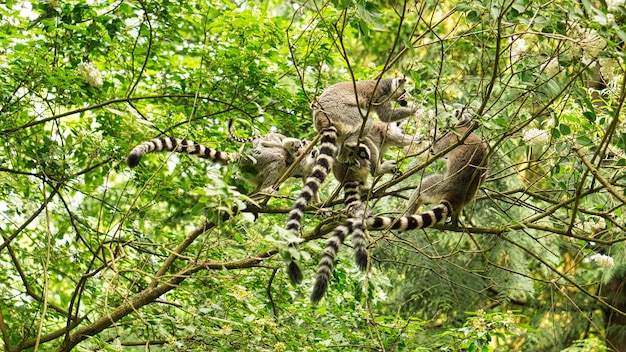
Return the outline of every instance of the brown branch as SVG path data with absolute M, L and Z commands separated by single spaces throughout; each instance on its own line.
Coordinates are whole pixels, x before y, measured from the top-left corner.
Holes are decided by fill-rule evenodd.
M 271 275 L 266 288 L 266 292 L 271 304 L 274 316 L 274 317 L 277 321 L 279 316 L 278 310 L 274 301 L 273 296 L 271 291 L 271 287 L 277 272 L 278 272 L 279 268 L 274 268 Z
M 73 332 L 55 351 L 60 352 L 69 352 L 82 341 L 101 332 L 132 313 L 137 312 L 140 308 L 153 302 L 162 295 L 178 287 L 180 283 L 189 278 L 195 273 L 204 270 L 242 269 L 255 267 L 259 267 L 262 262 L 269 259 L 280 251 L 275 247 L 268 250 L 259 252 L 243 259 L 221 261 L 215 260 L 206 260 L 196 263 L 191 263 L 177 273 L 169 276 L 168 280 L 159 284 L 159 279 L 163 279 L 165 274 L 157 275 L 151 285 L 123 303 L 118 307 L 106 313 L 100 318 L 92 323 Z M 305 240 L 309 240 L 321 237 L 332 230 L 336 224 L 329 226 L 320 224 L 310 233 L 304 236 Z M 204 232 L 207 223 L 199 226 L 188 236 L 187 240 Z M 173 261 L 169 257 L 167 261 Z M 166 266 L 162 265 L 161 270 Z
M 9 173 L 21 175 L 32 176 L 40 178 L 44 177 L 43 176 L 42 174 L 38 174 L 24 171 L 16 170 L 5 168 L 0 167 L 0 172 L 4 172 Z
M 74 321 L 69 327 L 65 327 L 56 331 L 37 337 L 27 340 L 21 342 L 17 345 L 12 348 L 14 349 L 7 348 L 7 352 L 18 351 L 22 351 L 40 344 L 58 339 L 66 333 L 70 329 L 74 329 L 83 322 L 86 318 L 84 317 Z
M 576 153 L 587 168 L 598 180 L 607 190 L 611 194 L 618 199 L 626 206 L 626 198 L 614 189 L 610 182 L 603 177 L 595 166 L 592 165 L 585 157 L 580 147 L 575 142 L 572 146 L 572 148 Z
M 179 259 L 184 251 L 203 233 L 207 230 L 211 228 L 215 227 L 215 223 L 210 221 L 205 221 L 202 225 L 198 226 L 192 231 L 186 237 L 171 253 L 161 266 L 155 275 L 149 287 L 154 288 L 158 286 L 159 282 L 166 274 L 176 259 Z M 222 221 L 228 219 L 229 215 L 227 214 L 222 214 Z

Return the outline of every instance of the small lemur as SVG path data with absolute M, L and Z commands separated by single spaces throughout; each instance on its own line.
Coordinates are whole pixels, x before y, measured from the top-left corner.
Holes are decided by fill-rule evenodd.
M 354 155 L 350 157 L 350 161 L 344 162 L 334 162 L 332 170 L 333 174 L 338 181 L 343 185 L 345 194 L 344 198 L 344 202 L 348 214 L 352 214 L 361 207 L 361 188 L 364 186 L 369 174 L 373 173 L 372 161 L 376 152 L 375 147 L 371 146 L 366 143 L 361 143 L 358 148 L 351 146 L 344 145 L 339 148 L 339 152 L 348 155 Z M 349 149 L 344 152 L 343 149 Z
M 149 153 L 169 151 L 197 156 L 224 165 L 234 161 L 241 167 L 251 167 L 253 175 L 249 182 L 256 186 L 255 192 L 275 193 L 273 186 L 294 162 L 307 150 L 309 145 L 309 141 L 286 137 L 277 133 L 269 133 L 261 137 L 252 138 L 253 147 L 252 156 L 243 156 L 238 153 L 228 153 L 219 151 L 188 140 L 170 137 L 156 138 L 138 145 L 130 152 L 126 160 L 127 165 L 132 168 L 138 165 L 142 157 Z M 291 175 L 293 177 L 305 177 L 311 172 L 318 150 L 314 148 L 311 152 L 304 156 Z M 239 139 L 247 143 L 248 140 Z
M 244 161 L 240 156 L 239 163 L 241 167 L 252 167 L 253 173 L 263 185 L 258 187 L 258 190 L 268 193 L 275 193 L 272 187 L 291 166 L 293 163 L 299 160 L 298 164 L 291 172 L 290 177 L 301 177 L 304 183 L 307 176 L 311 173 L 319 152 L 317 148 L 313 146 L 308 154 L 304 155 L 310 147 L 310 142 L 307 140 L 302 140 L 285 136 L 277 133 L 268 133 L 262 136 L 254 136 L 246 138 L 241 138 L 235 135 L 233 131 L 233 120 L 229 119 L 227 130 L 230 138 L 240 143 L 247 143 L 252 142 L 254 148 L 251 157 L 247 157 Z M 283 165 L 284 159 L 285 167 L 275 168 L 266 167 L 263 165 Z M 315 197 L 315 201 L 319 203 L 319 197 Z M 270 173 L 265 174 L 266 171 Z
M 372 120 L 368 113 L 374 110 L 381 120 L 387 122 L 399 121 L 408 117 L 416 112 L 416 107 L 406 107 L 394 108 L 391 102 L 398 102 L 402 107 L 407 105 L 405 88 L 406 78 L 394 78 L 392 79 L 370 80 L 354 82 L 341 82 L 328 87 L 312 105 L 314 124 L 321 138 L 321 143 L 319 153 L 312 171 L 288 215 L 286 229 L 296 235 L 299 231 L 304 211 L 309 201 L 317 195 L 319 188 L 332 168 L 339 147 L 349 138 L 358 140 L 358 136 L 368 136 L 372 125 Z M 299 284 L 302 279 L 302 274 L 300 269 L 292 259 L 289 265 L 289 278 L 294 283 Z
M 368 173 L 364 168 L 366 162 L 369 167 L 369 174 L 375 177 L 387 173 L 399 172 L 395 161 L 384 160 L 383 157 L 389 147 L 394 146 L 399 147 L 403 147 L 420 143 L 423 138 L 421 134 L 413 136 L 404 133 L 399 122 L 390 123 L 379 121 L 374 121 L 368 135 L 363 138 L 357 150 L 356 145 L 357 139 L 348 138 L 339 149 L 333 168 L 333 172 L 337 180 L 344 185 L 346 196 L 345 202 L 348 214 L 353 213 L 356 209 L 360 207 L 360 196 L 354 203 L 349 200 L 356 197 L 351 197 L 347 196 L 356 192 L 367 182 Z M 349 182 L 344 181 L 349 170 L 350 175 Z M 354 151 L 358 152 L 354 156 Z
M 488 155 L 488 145 L 472 131 L 463 142 L 447 153 L 447 169 L 445 174 L 431 175 L 422 180 L 408 202 L 409 213 L 413 213 L 422 202 L 437 205 L 425 212 L 396 218 L 382 217 L 365 217 L 362 211 L 336 228 L 328 239 L 327 244 L 321 259 L 311 297 L 312 302 L 318 302 L 323 296 L 327 288 L 330 276 L 339 248 L 347 236 L 352 235 L 355 252 L 355 259 L 360 269 L 366 269 L 368 262 L 367 250 L 362 248 L 365 236 L 364 227 L 368 230 L 380 230 L 389 229 L 402 231 L 429 227 L 444 220 L 450 215 L 455 223 L 463 207 L 473 199 L 478 189 L 484 180 L 487 171 Z M 469 121 L 464 121 L 454 130 L 447 133 L 432 144 L 432 153 L 436 154 L 460 142 L 468 131 Z

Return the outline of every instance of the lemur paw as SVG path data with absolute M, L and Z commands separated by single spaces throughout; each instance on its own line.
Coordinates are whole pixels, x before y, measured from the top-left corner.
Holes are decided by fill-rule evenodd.
M 363 215 L 366 211 L 365 205 L 363 204 L 352 204 L 346 208 L 346 212 L 349 217 L 362 217 Z
M 420 107 L 415 104 L 416 103 L 411 102 L 408 107 L 409 107 L 414 115 L 419 117 L 424 116 L 425 113 L 423 108 Z
M 407 97 L 408 95 L 405 91 L 403 94 L 399 96 L 396 100 L 400 106 L 405 107 L 408 105 Z
M 424 140 L 425 136 L 423 134 L 419 133 L 414 135 L 412 143 L 414 144 L 418 144 L 422 142 Z
M 379 176 L 388 173 L 395 174 L 401 172 L 396 162 L 394 161 L 384 161 L 384 162 L 380 164 L 376 173 L 378 177 Z
M 262 189 L 255 193 L 260 194 L 268 195 L 273 196 L 274 196 L 278 194 L 278 191 L 271 186 Z

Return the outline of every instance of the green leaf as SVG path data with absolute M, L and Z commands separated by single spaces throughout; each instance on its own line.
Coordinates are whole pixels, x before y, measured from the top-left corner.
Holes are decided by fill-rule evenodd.
M 576 143 L 581 145 L 583 146 L 587 146 L 592 145 L 593 141 L 587 136 L 583 135 L 581 136 L 577 136 L 576 139 Z
M 583 111 L 583 115 L 590 123 L 594 123 L 596 120 L 596 114 L 592 111 L 585 111 L 584 113 Z

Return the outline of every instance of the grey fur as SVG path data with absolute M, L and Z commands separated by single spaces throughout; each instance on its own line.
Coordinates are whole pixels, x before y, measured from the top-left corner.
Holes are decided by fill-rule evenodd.
M 417 111 L 416 107 L 404 107 L 394 108 L 391 102 L 398 102 L 401 106 L 406 106 L 404 85 L 407 81 L 403 78 L 369 80 L 354 82 L 341 82 L 328 87 L 312 105 L 315 128 L 322 137 L 322 144 L 314 171 L 308 179 L 288 216 L 286 229 L 297 234 L 301 226 L 301 221 L 308 201 L 315 196 L 337 157 L 337 149 L 349 139 L 355 142 L 351 146 L 357 146 L 359 136 L 367 136 L 372 128 L 372 119 L 369 112 L 374 110 L 382 121 L 391 122 L 405 119 Z M 300 283 L 302 276 L 301 271 L 292 258 L 289 267 L 290 278 L 293 283 Z M 347 159 L 342 162 L 349 163 Z
M 486 175 L 488 160 L 488 145 L 472 131 L 464 141 L 446 154 L 446 160 L 447 168 L 444 174 L 431 175 L 423 179 L 408 201 L 408 214 L 413 214 L 422 203 L 437 204 L 434 208 L 421 214 L 416 214 L 398 218 L 374 217 L 367 219 L 366 224 L 367 229 L 382 229 L 390 227 L 399 231 L 428 227 L 440 222 L 451 216 L 454 223 L 456 223 L 462 208 L 472 200 Z M 463 136 L 469 131 L 466 123 L 447 133 L 433 143 L 432 152 L 436 154 L 458 143 Z
M 364 229 L 372 230 L 389 229 L 402 231 L 429 227 L 442 221 L 451 215 L 455 221 L 463 207 L 472 200 L 486 175 L 488 159 L 488 146 L 475 133 L 470 133 L 464 142 L 447 153 L 447 172 L 442 175 L 431 175 L 424 179 L 413 194 L 409 202 L 409 213 L 413 213 L 421 202 L 428 203 L 437 203 L 434 207 L 420 214 L 415 214 L 397 218 L 381 217 L 368 217 L 363 221 L 361 212 L 353 218 L 348 219 L 334 230 L 328 240 L 319 265 L 316 279 L 311 296 L 311 300 L 314 304 L 321 299 L 326 291 L 338 249 L 347 237 L 351 235 L 357 264 L 362 269 L 366 269 L 368 264 L 367 244 Z M 457 143 L 468 130 L 467 124 L 462 124 L 454 131 L 447 133 L 433 144 L 432 152 L 436 154 Z
M 369 148 L 371 152 L 371 175 L 378 176 L 388 173 L 395 173 L 398 169 L 395 161 L 384 160 L 384 156 L 390 147 L 404 147 L 421 143 L 424 137 L 420 134 L 412 136 L 404 133 L 399 122 L 388 123 L 380 121 L 374 121 L 368 134 L 363 141 Z M 343 144 L 351 144 L 349 140 Z
M 170 137 L 156 138 L 138 145 L 129 154 L 126 161 L 127 165 L 132 168 L 138 165 L 142 157 L 148 153 L 163 152 L 174 152 L 193 155 L 225 165 L 229 162 L 235 162 L 243 167 L 250 166 L 254 171 L 255 176 L 247 181 L 256 186 L 255 192 L 262 192 L 275 193 L 273 186 L 295 161 L 302 156 L 309 146 L 310 142 L 289 137 L 276 133 L 269 133 L 261 137 L 252 137 L 253 149 L 251 157 L 243 157 L 236 153 L 227 153 L 184 139 Z M 293 177 L 304 177 L 310 173 L 317 156 L 317 149 L 313 147 L 313 150 L 303 157 L 291 175 Z

